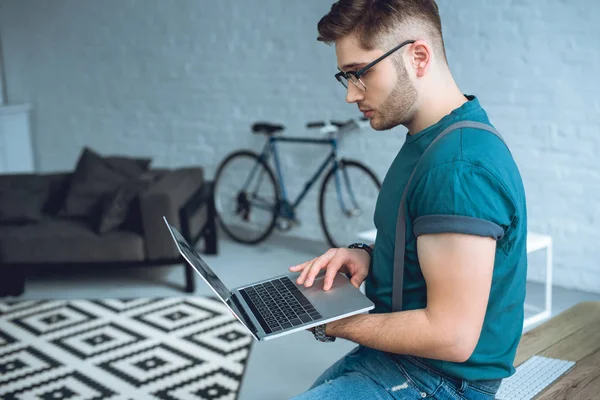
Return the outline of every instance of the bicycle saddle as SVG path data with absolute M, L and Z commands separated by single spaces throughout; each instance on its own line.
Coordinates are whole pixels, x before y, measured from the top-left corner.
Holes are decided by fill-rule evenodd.
M 259 134 L 273 135 L 277 132 L 282 131 L 285 129 L 284 125 L 280 125 L 262 122 L 258 122 L 258 123 L 253 124 L 252 129 L 253 132 Z

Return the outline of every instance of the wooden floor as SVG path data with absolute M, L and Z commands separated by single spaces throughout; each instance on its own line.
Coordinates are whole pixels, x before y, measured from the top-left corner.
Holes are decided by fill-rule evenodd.
M 541 325 L 524 334 L 519 346 L 515 362 L 515 367 L 535 355 L 577 362 L 574 367 L 536 397 L 536 399 L 551 400 L 561 399 L 576 400 L 585 400 L 600 399 L 600 302 L 582 302 L 564 312 Z

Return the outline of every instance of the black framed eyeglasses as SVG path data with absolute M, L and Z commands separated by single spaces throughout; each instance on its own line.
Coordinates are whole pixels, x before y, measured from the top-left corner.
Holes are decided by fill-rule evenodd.
M 411 44 L 416 42 L 416 40 L 408 40 L 403 42 L 383 55 L 357 71 L 351 71 L 345 72 L 341 71 L 336 74 L 335 77 L 346 89 L 348 86 L 348 81 L 352 82 L 359 90 L 363 91 L 367 91 L 366 85 L 362 82 L 361 77 L 363 75 L 371 68 L 379 62 L 395 52 L 401 48 L 406 45 Z

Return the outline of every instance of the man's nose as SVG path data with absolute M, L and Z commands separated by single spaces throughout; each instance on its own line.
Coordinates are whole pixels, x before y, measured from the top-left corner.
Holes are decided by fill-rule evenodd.
M 349 103 L 355 103 L 364 99 L 364 91 L 362 91 L 356 87 L 353 83 L 349 82 L 348 83 L 346 101 Z

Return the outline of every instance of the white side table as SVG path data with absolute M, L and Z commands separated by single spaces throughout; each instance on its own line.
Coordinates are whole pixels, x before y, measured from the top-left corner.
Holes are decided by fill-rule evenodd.
M 546 250 L 546 265 L 545 288 L 545 304 L 544 308 L 528 304 L 524 305 L 525 311 L 534 312 L 532 316 L 525 318 L 523 328 L 526 328 L 534 324 L 544 320 L 551 316 L 552 304 L 552 258 L 553 254 L 552 249 L 552 236 L 532 232 L 528 232 L 527 237 L 527 255 L 535 251 Z M 365 231 L 358 233 L 358 238 L 366 243 L 370 244 L 375 242 L 377 232 L 374 228 L 373 230 Z
M 544 320 L 551 316 L 552 304 L 552 285 L 553 277 L 552 273 L 553 253 L 553 242 L 551 236 L 532 232 L 528 232 L 527 239 L 527 254 L 540 250 L 546 250 L 546 263 L 545 286 L 545 304 L 544 308 L 528 304 L 524 305 L 525 311 L 535 312 L 535 314 L 525 319 L 523 328 L 526 328 L 534 324 Z

